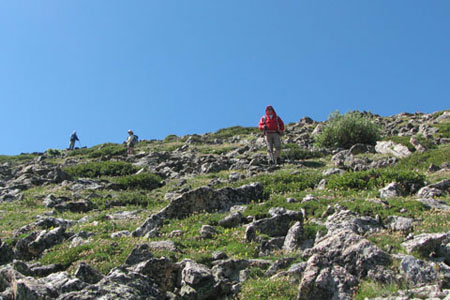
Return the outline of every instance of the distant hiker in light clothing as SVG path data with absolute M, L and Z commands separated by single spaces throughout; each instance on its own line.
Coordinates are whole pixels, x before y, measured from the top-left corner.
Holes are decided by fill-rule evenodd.
M 129 155 L 134 154 L 134 147 L 136 143 L 137 145 L 138 139 L 137 135 L 134 135 L 133 131 L 131 129 L 127 131 L 129 135 L 126 142 L 127 148 L 127 154 Z
M 69 150 L 73 150 L 75 145 L 75 142 L 78 141 L 79 141 L 79 139 L 76 133 L 76 131 L 73 131 L 73 132 L 70 138 Z
M 280 117 L 276 113 L 272 106 L 266 106 L 265 115 L 259 120 L 259 129 L 264 132 L 270 162 L 280 164 L 281 162 L 281 141 L 280 137 L 284 131 L 284 124 Z

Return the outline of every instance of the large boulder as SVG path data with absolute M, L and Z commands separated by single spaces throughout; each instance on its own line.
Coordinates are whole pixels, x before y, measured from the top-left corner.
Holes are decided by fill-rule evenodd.
M 395 142 L 389 141 L 377 141 L 377 143 L 375 147 L 376 152 L 383 154 L 390 154 L 394 156 L 399 158 L 403 158 L 408 156 L 412 154 L 411 153 L 407 147 L 403 145 L 394 143 Z

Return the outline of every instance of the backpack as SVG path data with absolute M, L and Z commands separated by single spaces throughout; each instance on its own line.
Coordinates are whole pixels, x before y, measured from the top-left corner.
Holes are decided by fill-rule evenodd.
M 134 145 L 137 144 L 139 140 L 139 137 L 137 135 L 133 135 L 133 138 L 131 142 L 133 146 Z

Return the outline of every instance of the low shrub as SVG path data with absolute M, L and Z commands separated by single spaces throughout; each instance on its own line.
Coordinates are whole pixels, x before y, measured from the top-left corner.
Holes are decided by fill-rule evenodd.
M 83 164 L 67 167 L 63 169 L 73 177 L 83 177 L 94 178 L 102 176 L 123 176 L 132 174 L 138 171 L 138 168 L 133 166 L 131 163 L 123 162 L 106 161 L 104 162 L 91 162 Z
M 444 138 L 450 138 L 450 122 L 446 122 L 448 123 L 444 123 L 434 124 L 433 126 L 438 128 L 439 129 L 438 134 L 439 137 Z
M 272 193 L 278 193 L 297 192 L 305 190 L 309 188 L 314 188 L 315 185 L 318 184 L 322 177 L 319 173 L 314 172 L 310 172 L 306 173 L 298 174 L 282 173 L 267 175 L 258 175 L 251 180 L 261 182 L 264 188 L 264 193 L 269 196 Z
M 212 135 L 214 138 L 227 138 L 239 135 L 247 135 L 253 133 L 258 133 L 259 129 L 256 127 L 250 127 L 234 126 L 228 128 L 220 129 L 217 131 Z
M 108 143 L 93 147 L 92 152 L 88 152 L 88 157 L 92 158 L 96 158 L 106 156 L 115 156 L 122 155 L 126 154 L 126 150 L 127 151 L 125 146 L 121 144 L 117 144 Z
M 178 140 L 178 139 L 177 135 L 173 134 L 169 134 L 171 135 L 166 136 L 163 141 L 164 142 L 166 143 L 170 142 L 174 142 Z
M 371 121 L 369 117 L 359 112 L 350 112 L 342 115 L 337 111 L 331 114 L 322 132 L 316 136 L 316 144 L 321 147 L 325 147 L 329 148 L 336 147 L 348 149 L 353 145 L 359 143 L 373 145 L 375 145 L 380 136 L 380 127 Z
M 141 174 L 125 176 L 114 179 L 114 182 L 118 184 L 122 189 L 142 189 L 151 190 L 160 187 L 162 184 L 162 178 L 157 175 L 150 173 L 141 173 Z
M 303 149 L 298 145 L 294 143 L 287 143 L 289 144 L 284 144 L 283 143 L 281 156 L 283 159 L 300 160 L 323 157 L 325 155 L 321 152 L 317 151 L 312 151 L 305 149 Z
M 392 182 L 397 182 L 402 186 L 404 194 L 410 193 L 412 189 L 423 186 L 425 180 L 425 176 L 411 171 L 386 168 L 388 169 L 376 169 L 354 172 L 347 172 L 343 174 L 339 174 L 331 175 L 328 179 L 327 187 L 330 189 L 343 190 L 369 190 L 381 188 Z

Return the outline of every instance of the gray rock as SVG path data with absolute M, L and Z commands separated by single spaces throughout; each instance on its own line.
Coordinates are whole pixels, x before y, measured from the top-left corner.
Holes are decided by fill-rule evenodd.
M 153 258 L 153 254 L 149 245 L 147 244 L 142 244 L 135 247 L 127 258 L 125 262 L 126 264 L 130 265 L 134 265 L 139 263 L 150 259 Z
M 448 178 L 437 183 L 429 185 L 426 186 L 421 188 L 418 193 L 417 192 L 418 197 L 427 198 L 433 198 L 437 196 L 440 196 L 444 194 L 449 192 L 450 188 L 450 181 Z
M 370 233 L 377 232 L 383 229 L 381 225 L 375 218 L 363 216 L 359 216 L 349 210 L 345 210 L 341 209 L 337 206 L 335 206 L 335 213 L 327 218 L 325 225 L 330 233 L 331 232 L 338 231 L 343 229 L 350 230 L 360 235 L 364 235 L 366 233 Z
M 68 211 L 78 213 L 84 212 L 88 212 L 94 209 L 94 205 L 91 201 L 87 200 L 81 200 L 79 201 L 74 201 L 61 203 L 54 206 L 54 209 L 59 212 L 63 212 Z
M 408 255 L 403 258 L 401 262 L 401 270 L 403 271 L 404 275 L 408 281 L 415 286 L 420 286 L 424 284 L 435 282 L 437 278 L 437 273 L 435 269 L 430 265 L 426 264 L 424 261 L 420 260 Z
M 240 212 L 236 212 L 229 215 L 223 219 L 219 221 L 219 225 L 225 228 L 231 228 L 239 226 L 241 222 L 242 222 L 244 218 L 242 214 Z
M 380 194 L 380 198 L 388 198 L 397 197 L 401 196 L 402 192 L 401 186 L 397 183 L 396 182 L 392 182 L 387 186 L 379 190 Z
M 396 231 L 410 232 L 412 230 L 414 221 L 413 219 L 399 216 L 390 216 L 386 219 L 385 224 L 385 226 L 391 230 Z
M 227 211 L 233 206 L 239 204 L 246 204 L 254 200 L 263 199 L 263 193 L 262 185 L 258 183 L 251 184 L 242 186 L 238 188 L 234 189 L 228 187 L 218 190 L 214 190 L 207 187 L 203 187 L 190 191 L 175 199 L 166 207 L 158 213 L 153 215 L 149 218 L 138 228 L 133 232 L 133 236 L 143 236 L 162 225 L 162 220 L 166 218 L 184 218 L 196 212 L 204 212 Z
M 179 265 L 172 263 L 169 258 L 164 257 L 159 258 L 152 258 L 148 260 L 142 262 L 134 266 L 133 270 L 138 273 L 143 274 L 147 276 L 153 280 L 157 284 L 159 288 L 163 293 L 170 290 L 173 290 L 175 287 L 179 269 Z
M 302 214 L 300 212 L 288 211 L 287 213 L 276 215 L 270 218 L 261 219 L 253 222 L 251 226 L 257 231 L 263 234 L 268 235 L 272 237 L 276 237 L 285 236 L 290 228 L 290 223 L 294 221 L 298 221 L 303 222 Z
M 14 252 L 11 246 L 10 246 L 6 243 L 2 242 L 0 238 L 0 254 L 1 252 L 0 259 L 0 265 L 2 265 L 6 264 L 10 262 L 14 259 Z
M 376 152 L 383 154 L 390 154 L 396 156 L 394 157 L 403 158 L 408 156 L 412 154 L 411 153 L 407 147 L 400 144 L 397 144 L 391 141 L 377 141 L 377 143 L 375 147 Z
M 327 176 L 335 174 L 341 174 L 345 173 L 345 170 L 338 168 L 329 168 L 331 169 L 324 170 L 322 173 L 323 176 Z
M 446 210 L 450 210 L 450 206 L 444 201 L 437 200 L 433 199 L 419 199 L 416 201 L 418 201 L 424 204 L 427 208 L 432 209 Z
M 213 274 L 211 270 L 205 266 L 194 262 L 195 261 L 187 261 L 184 267 L 181 272 L 181 279 L 182 287 L 180 292 L 180 296 L 184 299 L 211 299 L 220 295 L 220 288 L 216 284 Z
M 349 300 L 353 300 L 353 294 L 356 289 L 358 284 L 358 280 L 339 265 L 329 265 L 325 258 L 317 256 L 313 256 L 308 260 L 306 268 L 304 272 L 303 277 L 299 286 L 299 290 L 297 299 L 301 300 L 318 299 L 329 299 L 336 300 L 340 299 Z
M 401 245 L 406 248 L 407 253 L 417 252 L 421 254 L 422 256 L 427 257 L 432 253 L 434 253 L 439 257 L 443 257 L 448 264 L 450 262 L 450 258 L 447 246 L 448 243 L 450 243 L 450 232 L 445 233 L 425 234 L 416 235 L 413 239 L 403 242 Z
M 95 285 L 90 285 L 82 290 L 77 292 L 72 292 L 61 295 L 57 300 L 83 300 L 106 299 L 124 299 L 155 300 L 164 299 L 163 295 L 151 278 L 142 274 L 129 271 L 121 267 L 111 270 L 109 274 Z
M 304 239 L 305 239 L 302 222 L 298 221 L 289 229 L 289 230 L 285 238 L 283 246 L 283 250 L 287 252 L 291 252 L 299 248 Z
M 104 277 L 100 272 L 84 262 L 81 262 L 75 272 L 75 276 L 82 281 L 90 284 L 94 284 L 100 281 Z
M 200 237 L 204 239 L 210 239 L 212 238 L 217 234 L 217 230 L 212 226 L 208 225 L 203 225 L 200 230 Z
M 41 231 L 34 241 L 30 242 L 28 246 L 28 251 L 35 256 L 39 256 L 43 251 L 52 247 L 62 242 L 69 237 L 65 234 L 65 227 L 58 227 L 49 231 L 48 230 Z

